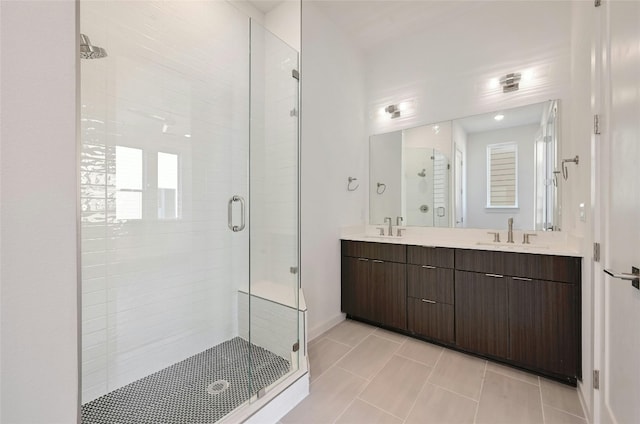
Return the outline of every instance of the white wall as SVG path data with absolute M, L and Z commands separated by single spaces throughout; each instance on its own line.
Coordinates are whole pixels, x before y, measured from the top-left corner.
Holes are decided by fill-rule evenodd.
M 527 229 L 534 228 L 534 156 L 535 136 L 539 129 L 539 125 L 529 125 L 498 130 L 467 134 L 467 194 L 466 198 L 468 210 L 467 217 L 467 226 L 471 228 L 478 228 L 501 229 L 506 228 L 508 218 L 514 217 L 514 229 Z M 514 209 L 501 208 L 487 209 L 487 145 L 507 142 L 515 142 L 517 146 L 518 208 Z
M 301 73 L 302 93 L 302 221 L 302 252 L 301 277 L 309 312 L 310 338 L 342 319 L 340 304 L 340 228 L 347 225 L 364 223 L 367 202 L 368 172 L 367 162 L 368 142 L 365 130 L 365 113 L 366 101 L 363 77 L 366 73 L 360 54 L 347 37 L 320 13 L 312 3 L 302 2 L 302 69 Z M 350 175 L 357 178 L 361 188 L 353 192 L 347 191 L 347 179 Z
M 1 6 L 0 37 L 2 126 L 0 131 L 1 147 L 1 195 L 0 208 L 2 233 L 0 262 L 2 347 L 0 369 L 2 390 L 0 422 L 10 424 L 25 423 L 68 424 L 76 421 L 78 396 L 78 360 L 76 226 L 76 189 L 77 181 L 76 142 L 76 5 L 74 1 L 38 2 L 2 1 Z
M 508 1 L 504 2 L 482 2 L 482 7 L 432 26 L 428 37 L 413 37 L 382 43 L 366 55 L 369 133 L 376 134 L 513 107 L 545 101 L 551 98 L 567 99 L 570 85 L 571 2 Z M 529 70 L 534 71 L 534 78 L 528 83 L 522 82 L 519 92 L 503 94 L 501 88 L 489 88 L 490 80 L 508 73 Z M 399 119 L 389 119 L 379 113 L 381 106 L 412 98 L 415 111 Z

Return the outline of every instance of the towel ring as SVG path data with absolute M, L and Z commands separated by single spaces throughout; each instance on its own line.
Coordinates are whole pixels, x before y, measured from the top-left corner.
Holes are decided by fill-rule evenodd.
M 351 186 L 352 182 L 357 181 L 357 178 L 353 177 L 348 177 L 348 183 L 347 187 L 348 191 L 354 191 L 358 189 L 359 185 L 360 184 L 356 184 L 356 186 L 352 188 Z
M 378 182 L 377 185 L 377 194 L 383 194 L 385 192 L 386 188 L 386 184 Z

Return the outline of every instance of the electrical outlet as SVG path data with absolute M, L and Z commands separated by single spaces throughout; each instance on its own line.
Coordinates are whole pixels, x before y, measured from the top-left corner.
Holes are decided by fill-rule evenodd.
M 579 215 L 580 221 L 585 222 L 586 222 L 586 212 L 585 205 L 584 203 L 580 203 L 579 208 Z

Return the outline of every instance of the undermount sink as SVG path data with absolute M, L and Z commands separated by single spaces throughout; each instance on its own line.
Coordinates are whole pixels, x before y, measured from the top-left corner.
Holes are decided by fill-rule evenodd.
M 549 245 L 531 244 L 527 244 L 517 243 L 509 244 L 502 242 L 476 242 L 476 245 L 483 246 L 491 246 L 497 248 L 511 250 L 518 250 L 522 249 L 526 250 L 533 249 L 549 249 Z

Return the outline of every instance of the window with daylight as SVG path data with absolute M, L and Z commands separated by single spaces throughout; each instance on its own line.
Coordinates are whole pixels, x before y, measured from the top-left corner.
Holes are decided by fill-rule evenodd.
M 142 219 L 142 199 L 143 177 L 143 153 L 141 149 L 133 148 L 122 146 L 116 146 L 116 185 L 116 218 L 119 220 L 131 220 Z
M 178 155 L 174 154 L 159 152 L 157 157 L 158 161 L 158 219 L 176 219 L 179 217 L 178 198 Z
M 518 208 L 517 175 L 517 146 L 515 142 L 487 145 L 487 208 Z

